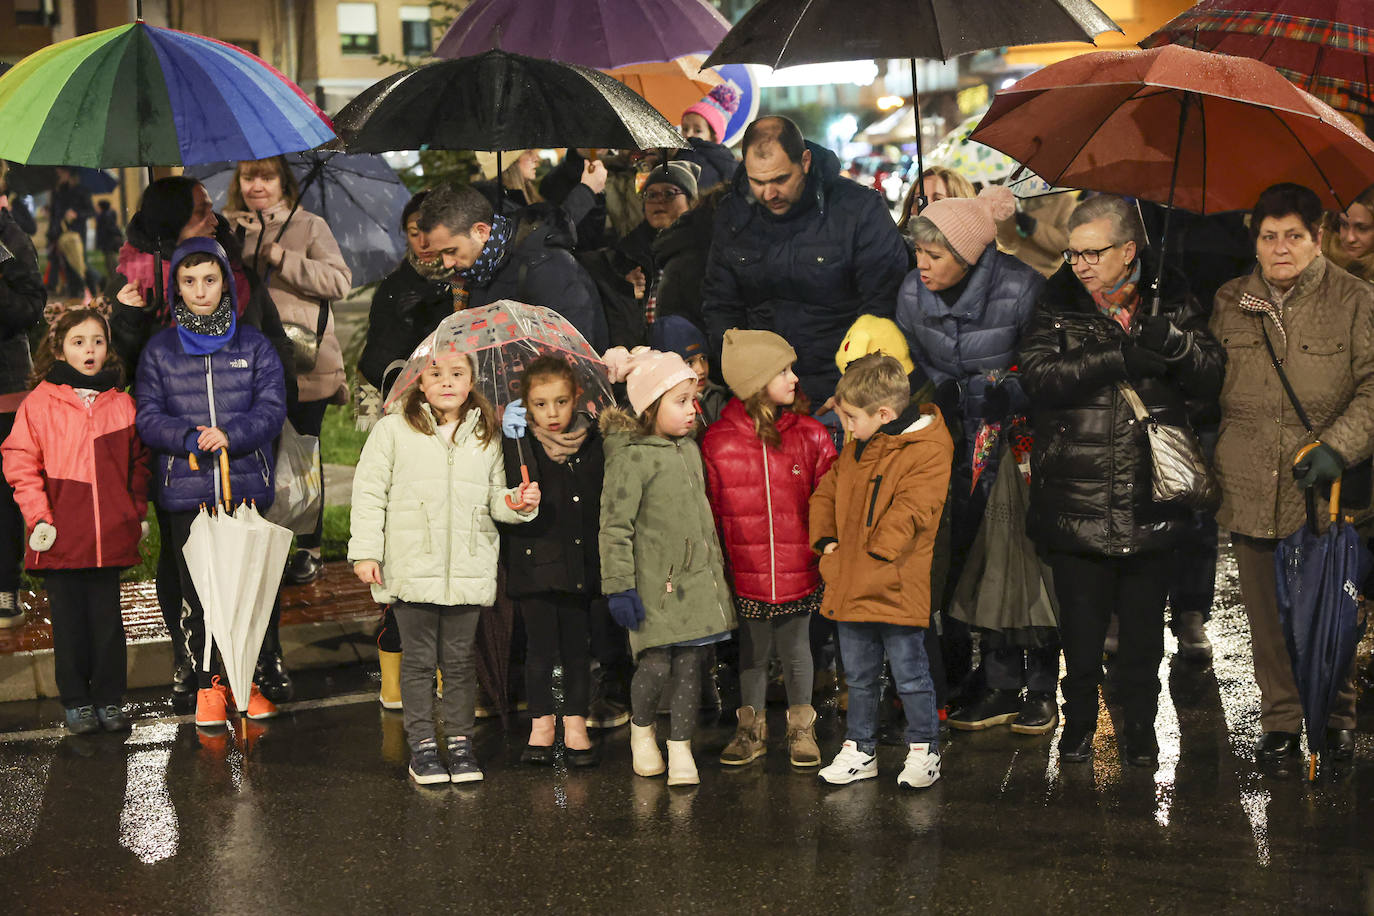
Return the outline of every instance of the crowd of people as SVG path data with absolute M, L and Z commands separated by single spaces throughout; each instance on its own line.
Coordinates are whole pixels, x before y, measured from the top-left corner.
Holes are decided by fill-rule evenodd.
M 693 743 L 700 705 L 737 677 L 736 729 L 718 762 L 745 767 L 767 753 L 770 682 L 785 695 L 788 759 L 835 786 L 874 777 L 884 729 L 908 748 L 898 784 L 924 788 L 940 778 L 944 729 L 1008 728 L 1031 738 L 1056 731 L 1063 762 L 1092 758 L 1106 654 L 1124 720 L 1118 743 L 1128 764 L 1154 766 L 1166 608 L 1183 657 L 1204 662 L 1220 529 L 1235 549 L 1261 696 L 1261 764 L 1297 753 L 1303 716 L 1278 615 L 1273 558 L 1280 540 L 1306 523 L 1304 492 L 1368 473 L 1374 428 L 1374 190 L 1332 215 L 1309 189 L 1279 182 L 1256 200 L 1235 271 L 1180 271 L 1207 221 L 1191 224 L 1176 255 L 1147 236 L 1148 206 L 1091 192 L 1026 201 L 935 168 L 921 178 L 926 205 L 898 225 L 879 195 L 840 175 L 838 160 L 783 117 L 761 116 L 741 136 L 741 162 L 720 141 L 734 99 L 723 88 L 683 114 L 690 147 L 667 161 L 574 149 L 539 181 L 534 151 L 521 153 L 488 183 L 420 191 L 401 214 L 408 254 L 375 291 L 357 371 L 357 410 L 372 426 L 354 475 L 349 561 L 386 613 L 379 641 L 383 706 L 403 711 L 416 783 L 475 782 L 476 634 L 485 608 L 507 599 L 520 610 L 529 764 L 551 763 L 560 734 L 571 766 L 599 763 L 597 733 L 627 723 L 634 773 L 688 786 L 700 780 Z M 127 728 L 117 572 L 135 562 L 150 502 L 161 534 L 157 592 L 176 653 L 172 690 L 204 729 L 226 724 L 230 696 L 205 648 L 205 618 L 181 550 L 197 510 L 228 483 L 235 499 L 271 504 L 275 441 L 285 425 L 318 436 L 326 408 L 350 397 L 329 302 L 348 293 L 352 278 L 325 221 L 299 208 L 291 170 L 278 158 L 239 164 L 223 216 L 196 180 L 164 177 L 147 188 L 104 295 L 89 304 L 48 305 L 28 235 L 0 207 L 0 429 L 5 481 L 0 523 L 0 614 L 17 621 L 20 557 L 49 590 L 60 694 L 73 733 Z M 416 382 L 399 370 L 447 315 L 506 299 L 555 308 L 603 355 L 619 404 L 589 416 L 574 367 L 557 355 L 531 361 L 503 411 L 482 394 L 471 354 L 435 350 Z M 1156 499 L 1145 419 L 1190 431 L 1213 471 L 1220 506 Z M 246 715 L 269 718 L 291 691 L 273 612 Z M 1335 760 L 1354 756 L 1355 672 L 1347 673 L 1324 737 Z M 814 694 L 837 686 L 845 694 L 842 746 L 818 746 Z M 298 538 L 283 581 L 313 582 L 322 567 L 319 526 Z M 49 323 L 32 366 L 27 334 L 43 316 Z M 657 739 L 660 714 L 667 713 L 666 762 Z

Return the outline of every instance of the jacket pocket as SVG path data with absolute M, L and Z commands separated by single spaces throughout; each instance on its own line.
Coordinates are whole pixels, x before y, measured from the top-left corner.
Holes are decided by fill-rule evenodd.
M 1304 336 L 1295 347 L 1290 347 L 1289 354 L 1293 356 L 1295 350 L 1305 355 L 1318 356 L 1332 356 L 1344 354 L 1346 350 L 1345 342 L 1339 338 L 1326 337 Z

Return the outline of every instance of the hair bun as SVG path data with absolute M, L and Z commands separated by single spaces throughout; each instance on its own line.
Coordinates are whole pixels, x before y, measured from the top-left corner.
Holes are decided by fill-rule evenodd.
M 1016 202 L 1014 194 L 1004 186 L 996 185 L 990 185 L 979 192 L 977 199 L 984 207 L 993 220 L 999 222 L 1010 218 L 1016 213 Z

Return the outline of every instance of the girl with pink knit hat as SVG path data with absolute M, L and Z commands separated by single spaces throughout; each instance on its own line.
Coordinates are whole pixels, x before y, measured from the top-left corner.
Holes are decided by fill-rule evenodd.
M 951 528 L 951 560 L 941 607 L 950 608 L 970 548 L 982 524 L 987 501 L 1004 449 L 1023 425 L 1028 402 L 1015 369 L 1020 338 L 1030 322 L 1045 279 L 1039 273 L 996 247 L 996 222 L 1012 217 L 1016 205 L 1009 190 L 994 185 L 973 198 L 947 198 L 931 202 L 910 225 L 918 263 L 900 288 L 895 318 L 908 340 L 912 359 L 937 387 L 936 400 L 950 426 L 956 449 L 948 512 Z M 949 726 L 972 731 L 1009 723 L 1017 733 L 1044 735 L 1057 725 L 1058 640 L 1052 621 L 1022 621 L 1026 608 L 1008 608 L 998 628 L 979 628 L 987 688 L 949 710 Z M 944 689 L 958 685 L 971 668 L 970 622 L 978 629 L 985 621 L 964 622 L 947 616 L 941 637 L 945 685 L 937 675 L 937 703 L 944 704 Z M 1012 620 L 1029 625 L 1002 626 Z
M 621 409 L 606 410 L 601 419 L 606 464 L 601 503 L 600 551 L 602 584 L 613 620 L 627 628 L 637 667 L 631 683 L 631 747 L 635 774 L 653 778 L 666 770 L 654 729 L 661 698 L 667 698 L 670 710 L 668 785 L 696 785 L 699 779 L 691 747 L 700 700 L 703 658 L 713 644 L 728 639 L 736 623 L 713 515 L 707 499 L 701 454 L 692 435 L 696 424 L 697 375 L 678 354 L 642 349 L 631 355 L 620 349 L 607 354 L 613 381 L 624 380 L 633 415 Z
M 738 164 L 733 154 L 723 143 L 729 121 L 738 110 L 740 98 L 738 90 L 728 82 L 712 88 L 708 95 L 687 109 L 681 119 L 681 133 L 689 144 L 689 149 L 680 152 L 678 157 L 698 164 L 702 168 L 697 187 L 703 192 L 720 183 L 731 179 Z

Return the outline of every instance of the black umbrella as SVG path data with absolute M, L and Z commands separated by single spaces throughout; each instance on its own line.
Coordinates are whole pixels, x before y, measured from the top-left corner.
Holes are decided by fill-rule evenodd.
M 362 286 L 385 277 L 405 254 L 405 243 L 400 226 L 400 216 L 411 194 L 392 168 L 379 156 L 314 150 L 284 155 L 301 189 L 299 205 L 327 221 L 351 273 L 354 286 Z M 237 173 L 237 162 L 187 167 L 185 174 L 202 182 L 219 210 L 225 206 L 229 184 Z
M 6 179 L 10 189 L 16 192 L 35 195 L 51 191 L 57 183 L 56 166 L 34 165 L 12 163 Z M 108 170 L 83 167 L 68 167 L 76 175 L 80 184 L 93 194 L 104 194 L 112 192 L 119 185 L 119 179 Z
M 503 150 L 551 147 L 613 148 L 617 149 L 680 148 L 688 146 L 672 125 L 640 96 L 615 79 L 588 68 L 495 50 L 474 56 L 436 62 L 382 79 L 353 99 L 334 117 L 334 127 L 350 152 L 375 152 L 422 149 Z
M 907 58 L 911 61 L 913 98 L 915 108 L 918 176 L 924 173 L 916 58 L 946 60 L 959 55 L 1000 47 L 1063 41 L 1091 42 L 1098 33 L 1122 30 L 1090 0 L 871 0 L 859 11 L 851 0 L 759 0 L 729 32 L 706 61 L 704 67 L 733 63 L 756 63 L 776 68 L 803 64 L 875 58 Z M 923 191 L 918 190 L 920 208 L 926 203 Z

